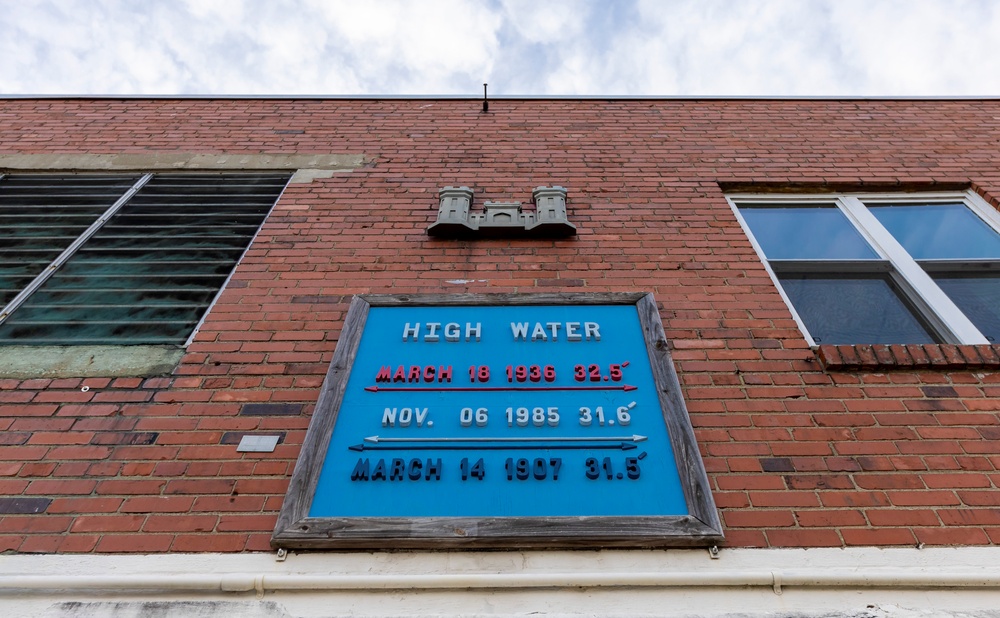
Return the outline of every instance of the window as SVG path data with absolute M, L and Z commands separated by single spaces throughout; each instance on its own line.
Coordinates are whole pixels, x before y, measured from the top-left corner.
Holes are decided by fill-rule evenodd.
M 730 196 L 729 201 L 811 345 L 828 344 L 899 344 L 942 343 L 983 344 L 1000 340 L 1000 214 L 972 192 L 957 194 L 846 195 L 820 196 L 747 195 Z
M 19 174 L 0 177 L 0 345 L 185 345 L 236 265 L 288 181 L 290 174 L 170 174 L 73 175 Z

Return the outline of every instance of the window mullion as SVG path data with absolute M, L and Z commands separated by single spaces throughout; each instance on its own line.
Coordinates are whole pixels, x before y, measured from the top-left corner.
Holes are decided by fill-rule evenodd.
M 103 227 L 111 217 L 121 209 L 153 176 L 152 174 L 145 174 L 92 224 L 40 273 L 16 296 L 0 311 L 0 325 L 9 318 L 12 313 L 22 305 L 61 267 L 78 251 L 80 247 Z
M 965 193 L 967 207 L 975 214 L 985 221 L 987 225 L 1000 234 L 1000 212 L 983 198 L 972 190 Z
M 939 333 L 952 343 L 983 344 L 988 343 L 986 338 L 919 265 L 857 197 L 845 196 L 839 202 L 848 216 L 871 241 L 877 250 L 890 260 L 896 273 L 917 297 L 910 299 L 930 313 L 927 317 L 943 332 Z

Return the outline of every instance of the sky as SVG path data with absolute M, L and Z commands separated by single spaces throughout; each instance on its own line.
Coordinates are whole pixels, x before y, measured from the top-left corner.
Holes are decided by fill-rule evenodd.
M 0 0 L 0 95 L 416 95 L 481 96 L 484 82 L 494 96 L 1000 96 L 1000 0 Z

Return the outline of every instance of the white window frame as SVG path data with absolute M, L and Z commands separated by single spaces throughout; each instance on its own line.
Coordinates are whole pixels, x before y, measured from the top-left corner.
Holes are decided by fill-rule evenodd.
M 892 278 L 903 294 L 944 343 L 967 344 L 990 344 L 988 340 L 874 216 L 865 205 L 892 204 L 908 204 L 962 203 L 1000 235 L 1000 213 L 972 190 L 963 192 L 880 193 L 784 194 L 729 194 L 726 199 L 810 346 L 817 347 L 821 342 L 816 342 L 783 289 L 771 262 L 782 262 L 778 259 L 769 261 L 740 211 L 741 206 L 794 204 L 809 205 L 832 205 L 838 208 L 890 269 Z M 851 260 L 796 260 L 797 263 L 810 262 L 809 268 L 818 272 L 842 272 L 863 263 Z M 953 260 L 954 270 L 967 270 L 972 260 Z M 863 272 L 873 272 L 880 261 L 865 261 Z M 936 260 L 941 263 L 953 261 Z

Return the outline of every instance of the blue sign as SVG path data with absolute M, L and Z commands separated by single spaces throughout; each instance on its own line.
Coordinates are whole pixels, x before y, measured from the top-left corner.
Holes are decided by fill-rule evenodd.
M 400 547 L 423 547 L 432 542 L 491 546 L 523 540 L 530 546 L 571 544 L 583 537 L 623 545 L 687 545 L 719 541 L 721 529 L 652 298 L 649 294 L 581 296 L 582 303 L 569 296 L 477 297 L 359 297 L 354 300 L 271 543 L 279 547 L 368 547 L 397 539 Z
M 370 310 L 310 512 L 310 517 L 471 516 L 681 515 L 687 513 L 635 306 L 589 306 L 453 307 L 374 307 Z

